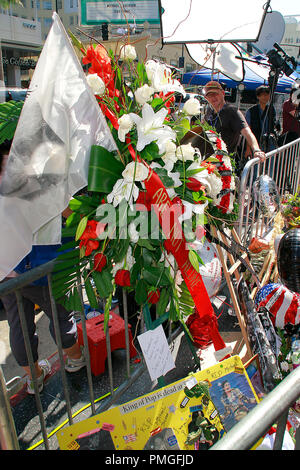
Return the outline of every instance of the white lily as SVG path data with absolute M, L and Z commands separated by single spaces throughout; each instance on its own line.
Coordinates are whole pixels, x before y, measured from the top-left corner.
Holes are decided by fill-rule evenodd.
M 115 184 L 111 193 L 107 197 L 107 201 L 110 205 L 112 202 L 114 207 L 117 207 L 124 198 L 129 204 L 131 206 L 133 202 L 137 199 L 139 194 L 139 190 L 137 186 L 133 182 L 129 182 L 123 179 L 119 179 Z
M 139 151 L 143 150 L 145 146 L 149 144 L 155 140 L 159 148 L 159 152 L 162 153 L 165 151 L 166 143 L 168 141 L 176 139 L 176 133 L 168 126 L 163 124 L 166 116 L 168 112 L 167 109 L 162 109 L 155 113 L 152 107 L 147 103 L 145 103 L 142 108 L 142 118 L 136 114 L 130 113 L 131 120 L 137 125 L 138 140 L 136 148 L 138 152 Z
M 152 87 L 156 90 L 154 91 L 162 92 L 165 94 L 169 92 L 176 92 L 180 93 L 185 96 L 186 93 L 183 87 L 179 81 L 172 78 L 172 72 L 170 68 L 165 65 L 155 61 L 150 60 L 145 63 L 146 71 L 147 75 Z

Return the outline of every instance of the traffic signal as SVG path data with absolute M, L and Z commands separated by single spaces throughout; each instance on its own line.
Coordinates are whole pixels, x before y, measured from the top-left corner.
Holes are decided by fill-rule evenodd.
M 108 25 L 107 23 L 103 23 L 102 26 L 102 39 L 104 40 L 108 40 Z

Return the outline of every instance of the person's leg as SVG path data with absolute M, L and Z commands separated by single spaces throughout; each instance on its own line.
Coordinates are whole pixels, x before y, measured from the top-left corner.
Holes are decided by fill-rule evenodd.
M 9 334 L 11 351 L 15 358 L 17 363 L 23 368 L 28 377 L 27 380 L 27 391 L 30 395 L 35 393 L 30 366 L 28 364 L 28 360 L 23 333 L 17 303 L 16 295 L 12 293 L 1 298 L 6 314 L 9 326 Z M 34 308 L 35 304 L 29 299 L 22 296 L 23 305 L 26 321 L 29 339 L 34 363 L 34 367 L 39 390 L 41 392 L 43 388 L 44 379 L 51 370 L 51 366 L 47 360 L 38 361 L 38 337 L 36 333 L 35 316 Z
M 77 327 L 73 312 L 69 312 L 60 304 L 56 303 L 57 315 L 60 330 L 63 349 L 67 355 L 68 358 L 72 360 L 79 361 L 82 368 L 83 358 L 82 353 L 77 336 Z M 49 329 L 52 337 L 56 344 L 56 338 L 49 292 L 48 286 L 33 286 L 29 289 L 27 289 L 24 295 L 28 296 L 32 302 L 39 305 L 50 320 Z
M 28 367 L 28 361 L 20 318 L 18 310 L 16 295 L 11 293 L 1 298 L 6 314 L 9 327 L 9 337 L 11 350 L 18 364 L 24 368 Z M 38 337 L 36 333 L 36 327 L 34 319 L 35 316 L 34 311 L 34 303 L 27 299 L 22 297 L 29 338 L 34 362 L 37 363 L 38 359 Z

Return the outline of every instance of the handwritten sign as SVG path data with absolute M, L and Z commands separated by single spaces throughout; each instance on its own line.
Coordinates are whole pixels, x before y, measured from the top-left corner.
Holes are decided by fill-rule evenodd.
M 152 380 L 154 380 L 165 375 L 169 371 L 176 367 L 168 345 L 168 344 L 162 325 L 159 325 L 156 329 L 148 331 L 138 336 L 138 340 L 142 350 L 149 373 Z

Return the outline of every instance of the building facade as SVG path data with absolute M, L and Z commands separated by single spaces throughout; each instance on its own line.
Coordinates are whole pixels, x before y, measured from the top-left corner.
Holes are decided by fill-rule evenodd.
M 58 13 L 67 31 L 71 30 L 82 43 L 87 44 L 93 39 L 104 43 L 107 49 L 111 48 L 117 54 L 124 26 L 109 25 L 109 36 L 107 41 L 103 41 L 101 25 L 89 26 L 80 26 L 80 0 L 22 0 L 23 6 L 17 5 L 11 6 L 9 10 L 0 10 L 0 34 L 2 58 L 0 62 L 0 83 L 9 86 L 20 86 L 27 87 L 33 73 L 40 52 L 51 27 L 53 11 Z M 160 26 L 147 23 L 137 25 L 135 31 L 131 31 L 131 39 L 136 47 L 139 60 L 143 60 L 153 58 L 177 68 L 183 73 L 195 70 L 200 67 L 189 55 L 186 48 L 182 45 L 162 45 L 160 38 Z M 286 29 L 282 43 L 283 47 L 288 54 L 293 56 L 299 61 L 300 39 L 300 15 L 286 18 Z

